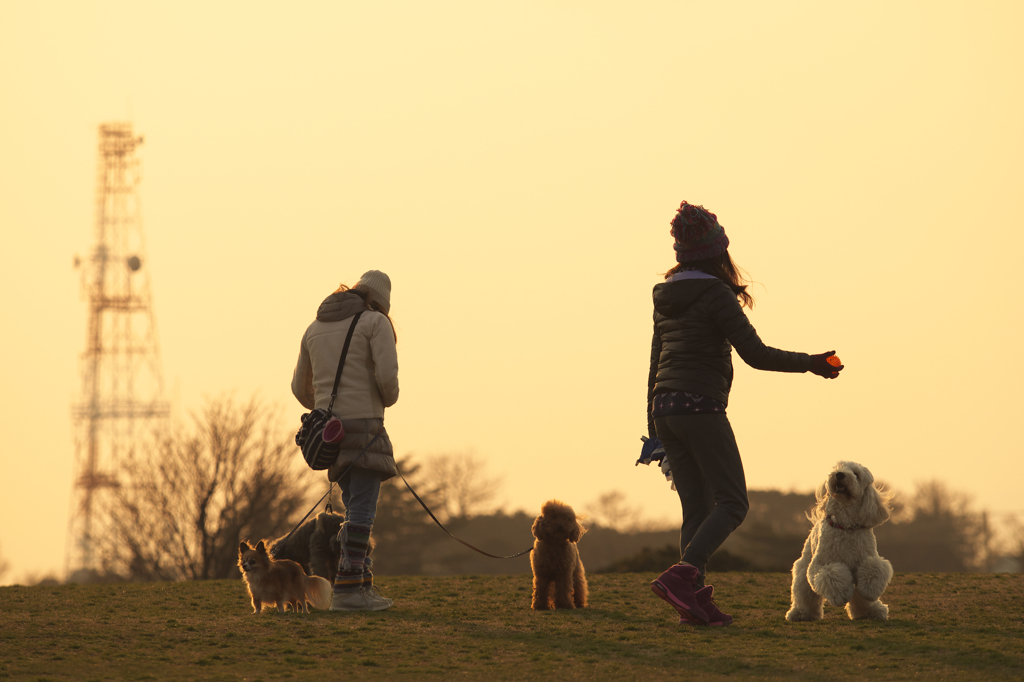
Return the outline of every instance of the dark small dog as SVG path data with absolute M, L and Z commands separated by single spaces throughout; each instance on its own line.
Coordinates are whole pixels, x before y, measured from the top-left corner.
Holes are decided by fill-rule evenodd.
M 284 536 L 269 543 L 270 554 L 278 560 L 286 559 L 299 563 L 307 574 L 323 577 L 333 584 L 338 568 L 341 552 L 338 533 L 346 517 L 341 514 L 322 512 L 315 519 L 311 519 L 302 524 L 290 537 Z
M 537 610 L 583 608 L 587 606 L 588 588 L 584 567 L 579 556 L 577 543 L 586 531 L 578 522 L 575 513 L 571 507 L 557 500 L 550 500 L 543 505 L 542 512 L 532 525 L 532 533 L 536 539 L 531 556 L 531 565 L 533 572 L 533 586 L 532 609 Z

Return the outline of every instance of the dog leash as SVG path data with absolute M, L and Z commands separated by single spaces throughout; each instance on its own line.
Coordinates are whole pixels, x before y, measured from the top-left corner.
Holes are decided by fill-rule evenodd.
M 396 470 L 410 492 L 437 525 L 447 534 L 461 544 L 489 558 L 502 559 L 508 559 L 517 558 L 532 552 L 532 546 L 525 550 L 509 556 L 499 556 L 488 553 L 455 536 L 445 528 L 408 482 L 396 464 Z M 277 543 L 271 555 L 276 556 L 278 550 L 285 545 L 287 541 L 294 533 L 319 506 L 322 501 L 330 496 L 335 483 L 331 482 L 329 489 L 314 505 L 281 542 Z M 357 463 L 380 434 L 378 433 L 363 450 L 360 455 L 345 471 L 339 478 L 339 481 Z
M 283 540 L 277 543 L 271 552 L 271 556 L 276 556 L 281 547 L 285 545 L 287 541 L 319 506 L 325 498 L 329 499 L 334 486 L 336 482 L 331 482 L 327 492 L 322 496 L 288 534 Z M 358 456 L 338 478 L 338 481 L 345 476 L 362 458 L 368 449 L 377 439 L 383 431 L 375 435 L 367 445 L 363 449 Z M 324 510 L 328 512 L 333 512 L 330 501 L 329 500 Z
M 335 483 L 331 482 L 328 491 L 314 505 L 282 541 L 277 543 L 270 553 L 275 558 L 281 547 L 285 545 L 287 541 L 294 533 L 319 506 L 322 501 L 330 495 Z
M 455 540 L 467 547 L 481 554 L 491 558 L 500 559 L 510 559 L 525 555 L 531 552 L 533 548 L 532 546 L 526 550 L 509 556 L 499 556 L 488 553 L 466 542 L 455 536 L 444 527 L 411 486 L 397 467 L 396 462 L 396 470 L 411 493 L 437 525 L 446 533 Z

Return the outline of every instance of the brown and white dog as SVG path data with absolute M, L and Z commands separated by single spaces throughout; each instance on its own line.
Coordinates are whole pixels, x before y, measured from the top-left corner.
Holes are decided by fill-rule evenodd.
M 533 572 L 533 585 L 532 608 L 536 610 L 583 608 L 587 606 L 588 586 L 584 567 L 579 555 L 577 543 L 586 531 L 579 523 L 572 508 L 557 500 L 550 500 L 543 505 L 541 515 L 537 517 L 532 527 L 532 533 L 536 539 L 531 554 L 531 565 Z
M 275 604 L 280 612 L 284 612 L 287 604 L 296 612 L 309 613 L 308 602 L 318 609 L 330 609 L 332 599 L 332 584 L 325 579 L 317 576 L 308 577 L 298 563 L 290 560 L 273 560 L 269 555 L 262 540 L 254 547 L 244 540 L 239 547 L 239 565 L 251 597 L 254 613 L 260 613 L 264 604 Z

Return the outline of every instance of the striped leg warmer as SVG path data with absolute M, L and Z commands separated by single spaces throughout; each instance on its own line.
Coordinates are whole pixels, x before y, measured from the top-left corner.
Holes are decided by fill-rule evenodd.
M 372 561 L 372 557 L 368 556 L 365 559 L 363 574 L 362 587 L 373 587 Z
M 334 593 L 355 592 L 365 585 L 372 585 L 372 573 L 368 570 L 371 563 L 367 556 L 370 534 L 372 526 L 359 526 L 346 522 L 341 528 L 341 556 L 337 575 L 334 584 Z

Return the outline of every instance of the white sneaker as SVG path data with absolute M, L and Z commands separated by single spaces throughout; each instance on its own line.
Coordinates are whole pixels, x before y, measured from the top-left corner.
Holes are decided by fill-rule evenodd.
M 355 591 L 344 593 L 334 593 L 332 597 L 331 611 L 345 611 L 349 612 L 360 611 L 381 611 L 390 608 L 393 604 L 393 600 L 385 598 L 378 593 L 375 587 L 362 587 Z
M 365 587 L 364 591 L 368 594 L 369 598 L 378 603 L 384 603 L 387 605 L 383 608 L 388 608 L 393 606 L 393 600 L 389 598 L 384 597 L 374 585 L 370 585 L 369 587 Z

